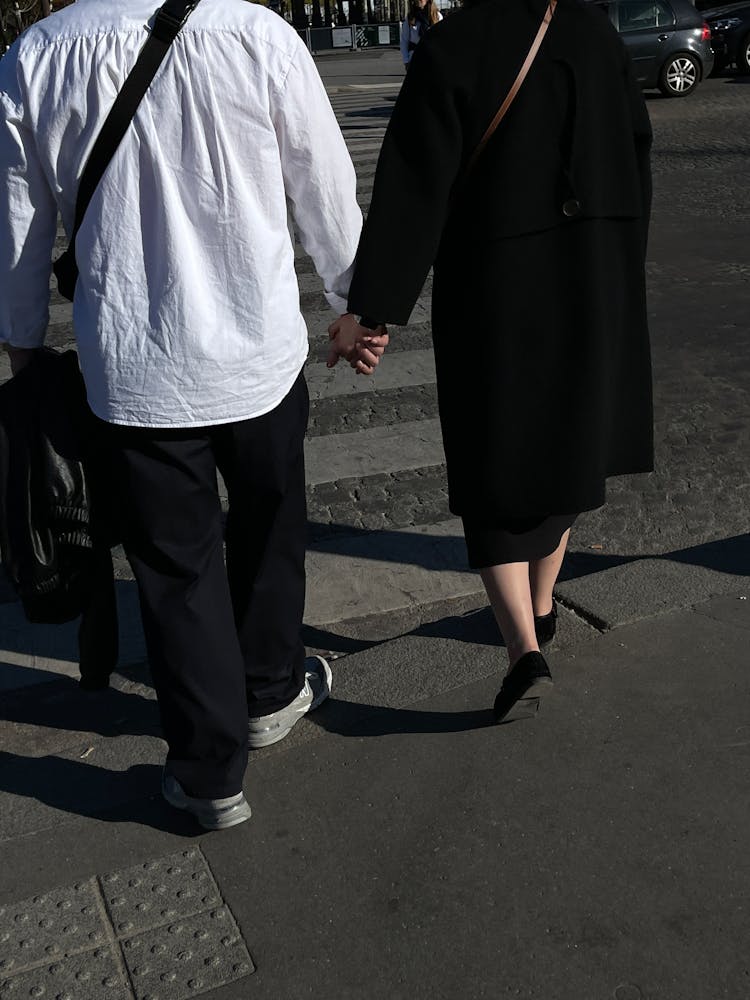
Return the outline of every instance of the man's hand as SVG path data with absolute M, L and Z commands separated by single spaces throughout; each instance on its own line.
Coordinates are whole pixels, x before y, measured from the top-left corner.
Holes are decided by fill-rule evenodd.
M 9 357 L 12 375 L 17 375 L 33 358 L 35 351 L 34 349 L 20 348 L 13 347 L 9 345 L 5 345 L 5 349 Z
M 373 330 L 361 326 L 353 314 L 347 313 L 330 325 L 328 331 L 331 342 L 327 363 L 328 368 L 334 367 L 341 356 L 348 361 L 353 369 L 359 374 L 372 375 L 389 342 L 389 337 L 385 325 Z

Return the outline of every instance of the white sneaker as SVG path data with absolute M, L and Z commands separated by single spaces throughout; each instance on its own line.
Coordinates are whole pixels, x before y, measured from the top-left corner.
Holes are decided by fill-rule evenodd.
M 305 683 L 297 697 L 287 706 L 270 714 L 249 718 L 248 745 L 250 749 L 262 748 L 273 744 L 285 738 L 296 724 L 304 715 L 318 707 L 330 695 L 332 683 L 332 673 L 328 663 L 323 657 L 315 655 L 305 660 Z
M 244 822 L 251 817 L 251 809 L 242 792 L 228 798 L 216 799 L 205 799 L 192 797 L 188 795 L 174 776 L 165 768 L 162 777 L 162 794 L 166 801 L 175 808 L 189 812 L 205 829 L 212 830 L 226 829 Z

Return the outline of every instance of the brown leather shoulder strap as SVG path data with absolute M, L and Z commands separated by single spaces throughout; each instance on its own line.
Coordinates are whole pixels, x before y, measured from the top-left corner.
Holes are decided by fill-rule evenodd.
M 506 97 L 467 164 L 466 173 L 470 172 L 483 151 L 487 143 L 508 111 L 519 91 L 535 59 L 553 16 L 557 5 L 557 0 L 549 0 L 548 6 L 531 47 L 519 72 Z

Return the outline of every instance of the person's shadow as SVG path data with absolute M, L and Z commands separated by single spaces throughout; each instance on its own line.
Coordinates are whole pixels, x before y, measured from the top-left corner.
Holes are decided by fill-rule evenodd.
M 67 754 L 76 733 L 81 735 L 80 745 L 83 750 L 91 734 L 103 737 L 130 736 L 160 738 L 161 730 L 156 701 L 150 696 L 113 687 L 99 692 L 83 692 L 74 680 L 49 673 L 51 680 L 1 694 L 0 717 L 5 723 L 4 750 L 0 751 L 0 792 L 4 797 L 0 830 L 3 837 L 18 837 L 37 829 L 46 829 L 55 823 L 54 813 L 44 815 L 44 810 L 14 802 L 13 797 L 35 801 L 61 812 L 112 822 L 132 822 L 184 836 L 194 836 L 201 832 L 192 819 L 166 805 L 160 794 L 161 765 L 155 764 L 136 764 L 121 772 L 85 759 L 71 759 Z M 149 686 L 148 670 L 142 666 L 127 670 L 115 680 L 137 680 Z M 68 734 L 56 739 L 53 730 Z
M 347 737 L 366 738 L 402 734 L 451 734 L 488 727 L 496 724 L 490 708 L 464 711 L 433 711 L 410 708 L 397 708 L 352 702 L 332 697 L 310 717 L 312 722 L 327 732 Z
M 112 823 L 134 823 L 186 837 L 200 836 L 202 832 L 191 817 L 172 808 L 163 801 L 160 792 L 161 766 L 156 764 L 136 764 L 123 771 L 117 771 L 91 763 L 59 756 L 29 757 L 0 751 L 0 790 L 4 795 L 31 799 L 55 810 Z M 327 732 L 353 737 L 364 738 L 403 733 L 455 733 L 493 725 L 493 719 L 490 710 L 455 712 L 392 708 L 331 698 L 310 720 Z M 34 830 L 48 829 L 55 823 L 54 816 L 43 816 L 28 807 L 15 808 L 6 798 L 1 826 L 3 838 L 15 838 Z
M 154 698 L 113 687 L 100 691 L 90 692 L 80 689 L 75 680 L 49 672 L 49 680 L 16 690 L 3 692 L 0 707 L 0 720 L 26 727 L 38 727 L 106 736 L 131 735 L 160 735 L 160 723 L 157 704 Z M 149 689 L 152 685 L 147 670 L 143 665 L 124 669 L 115 680 L 136 680 Z
M 96 765 L 55 756 L 35 758 L 0 752 L 0 790 L 4 795 L 32 799 L 55 810 L 112 823 L 135 823 L 186 837 L 193 837 L 203 833 L 191 817 L 172 808 L 162 798 L 160 792 L 161 766 L 154 764 L 137 764 L 124 771 L 115 771 Z M 3 805 L 2 833 L 3 839 L 11 839 L 54 826 L 54 815 L 45 816 L 36 814 L 33 807 L 16 808 L 7 798 Z

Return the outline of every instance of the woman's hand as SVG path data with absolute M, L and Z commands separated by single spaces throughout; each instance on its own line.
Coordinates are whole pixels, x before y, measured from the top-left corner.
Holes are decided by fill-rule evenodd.
M 331 342 L 327 363 L 329 369 L 336 365 L 340 357 L 344 358 L 358 374 L 372 375 L 389 342 L 389 337 L 385 326 L 381 326 L 374 330 L 361 326 L 353 314 L 347 313 L 330 325 L 328 331 Z

